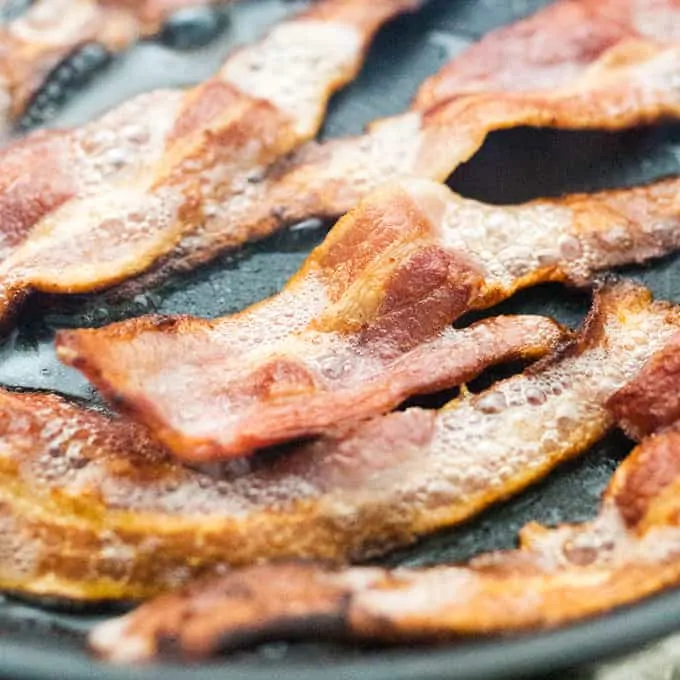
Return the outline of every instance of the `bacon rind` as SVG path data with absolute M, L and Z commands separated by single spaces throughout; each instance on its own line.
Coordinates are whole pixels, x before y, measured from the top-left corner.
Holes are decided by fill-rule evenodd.
M 0 318 L 7 320 L 29 290 L 76 293 L 109 287 L 139 274 L 172 249 L 219 205 L 223 192 L 236 196 L 270 165 L 316 134 L 331 93 L 355 77 L 372 37 L 381 24 L 397 14 L 417 7 L 419 0 L 384 0 L 368 4 L 359 0 L 321 0 L 304 13 L 279 24 L 261 40 L 232 54 L 216 76 L 190 91 L 158 91 L 139 96 L 91 124 L 69 131 L 31 136 L 4 152 L 0 165 L 22 177 L 18 187 L 8 182 L 2 197 L 3 218 L 9 215 L 15 237 L 0 267 Z M 37 154 L 45 154 L 48 168 L 37 171 L 35 181 L 30 169 Z M 39 190 L 45 195 L 37 212 L 31 201 Z M 49 179 L 49 165 L 60 170 Z
M 0 539 L 0 589 L 79 600 L 135 599 L 171 589 L 192 577 L 225 564 L 251 564 L 260 559 L 283 557 L 332 557 L 338 560 L 364 552 L 374 552 L 409 540 L 433 524 L 428 512 L 417 509 L 426 525 L 409 527 L 397 504 L 399 491 L 391 488 L 382 502 L 370 489 L 375 471 L 388 471 L 411 454 L 406 444 L 426 440 L 434 415 L 421 410 L 396 420 L 396 427 L 378 425 L 377 442 L 368 437 L 366 451 L 357 453 L 354 462 L 344 451 L 341 437 L 335 449 L 332 441 L 326 442 L 327 457 L 314 447 L 286 453 L 278 462 L 266 459 L 254 461 L 251 473 L 237 466 L 214 477 L 180 465 L 151 440 L 147 432 L 130 422 L 86 409 L 49 394 L 0 392 L 0 505 L 2 512 Z M 462 376 L 482 371 L 486 363 L 510 356 L 536 357 L 545 354 L 562 335 L 555 322 L 529 316 L 484 321 L 470 329 L 459 331 L 461 356 L 456 361 Z M 358 531 L 343 500 L 356 505 L 365 520 Z M 483 348 L 498 331 L 499 342 Z
M 82 371 L 114 406 L 148 425 L 179 458 L 196 461 L 243 455 L 263 446 L 324 432 L 332 424 L 389 411 L 409 396 L 447 387 L 448 362 L 427 361 L 428 353 L 446 354 L 448 326 L 466 311 L 492 306 L 521 288 L 550 280 L 586 284 L 598 270 L 659 256 L 680 246 L 680 180 L 674 179 L 640 188 L 538 201 L 511 207 L 489 206 L 461 198 L 437 183 L 412 179 L 379 191 L 339 222 L 282 293 L 239 314 L 214 321 L 189 318 L 141 318 L 96 330 L 64 331 L 56 336 L 59 358 Z M 408 364 L 424 367 L 404 379 Z
M 306 111 L 303 136 L 292 134 L 289 123 L 269 110 L 244 108 L 239 120 L 214 118 L 218 96 L 212 80 L 188 99 L 199 99 L 198 111 L 212 112 L 206 119 L 194 116 L 196 131 L 210 126 L 210 136 L 194 135 L 159 152 L 140 151 L 147 165 L 139 172 L 145 183 L 132 183 L 131 199 L 140 205 L 178 201 L 184 208 L 155 227 L 149 240 L 132 240 L 121 263 L 110 252 L 121 253 L 122 245 L 100 226 L 104 220 L 96 197 L 82 201 L 78 191 L 69 198 L 70 210 L 54 212 L 47 221 L 50 238 L 39 240 L 41 248 L 28 245 L 29 268 L 25 266 L 22 246 L 0 274 L 3 291 L 0 318 L 8 320 L 17 303 L 31 290 L 59 293 L 89 292 L 124 283 L 121 294 L 154 285 L 174 272 L 191 269 L 225 251 L 309 217 L 335 217 L 346 212 L 378 185 L 390 180 L 414 176 L 444 180 L 453 169 L 476 151 L 490 131 L 520 125 L 556 126 L 572 129 L 618 129 L 678 116 L 677 89 L 669 86 L 677 76 L 680 60 L 677 36 L 669 29 L 677 12 L 675 4 L 652 0 L 644 12 L 627 0 L 607 4 L 607 11 L 595 11 L 596 3 L 564 1 L 553 11 L 570 13 L 576 5 L 593 15 L 592 23 L 569 22 L 552 43 L 545 60 L 526 57 L 542 29 L 553 26 L 552 9 L 538 15 L 507 30 L 491 35 L 424 85 L 428 109 L 422 111 L 418 100 L 409 113 L 374 123 L 365 135 L 307 147 L 283 159 L 299 142 L 314 135 L 319 101 L 310 106 L 305 97 L 287 98 L 284 113 L 300 116 Z M 347 6 L 344 19 L 364 25 L 389 10 L 389 4 L 334 1 L 329 10 L 314 8 L 316 19 L 322 21 Z M 508 61 L 507 69 L 495 69 L 497 80 L 481 67 L 487 52 Z M 263 152 L 256 161 L 242 159 L 248 147 L 233 140 L 259 140 Z M 128 201 L 104 211 L 108 217 L 129 224 Z M 542 86 L 551 82 L 552 89 L 525 90 L 529 69 Z M 550 61 L 564 55 L 572 66 L 554 71 Z M 109 178 L 100 191 L 104 194 L 111 192 L 115 180 Z M 270 85 L 286 79 L 274 68 Z M 79 238 L 72 238 L 74 222 L 81 224 Z M 256 81 L 250 76 L 238 80 L 239 87 Z M 286 63 L 282 57 L 268 61 L 269 67 Z M 132 122 L 148 121 L 149 115 L 138 116 Z M 401 10 L 417 4 L 403 0 Z M 78 173 L 79 163 L 68 162 Z M 97 247 L 82 248 L 80 241 Z M 266 96 L 246 89 L 254 97 Z M 46 231 L 39 221 L 35 230 Z M 27 228 L 27 245 L 33 239 Z
M 152 601 L 128 615 L 97 626 L 90 636 L 90 645 L 99 654 L 115 662 L 145 661 L 169 652 L 191 658 L 198 658 L 268 640 L 299 638 L 347 638 L 386 642 L 437 642 L 481 635 L 518 633 L 564 625 L 626 605 L 680 584 L 680 530 L 678 526 L 680 479 L 680 431 L 676 426 L 644 440 L 618 469 L 604 495 L 599 516 L 591 522 L 548 529 L 532 523 L 520 535 L 520 549 L 480 556 L 466 565 L 422 569 L 336 568 L 300 563 L 269 564 L 238 570 Z

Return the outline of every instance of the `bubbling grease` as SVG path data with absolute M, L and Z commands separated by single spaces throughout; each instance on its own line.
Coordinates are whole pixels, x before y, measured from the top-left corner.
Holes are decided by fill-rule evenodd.
M 108 188 L 115 182 L 134 182 L 140 190 L 145 189 L 154 181 L 153 169 L 162 159 L 166 144 L 166 139 L 173 127 L 183 99 L 182 92 L 165 90 L 141 95 L 122 105 L 99 120 L 75 131 L 75 141 L 82 195 L 101 192 Z
M 314 134 L 318 126 L 318 119 L 322 114 L 328 91 L 328 84 L 341 73 L 354 68 L 361 50 L 362 36 L 358 30 L 348 25 L 334 23 L 329 21 L 293 20 L 282 24 L 271 31 L 267 37 L 255 47 L 239 50 L 220 70 L 220 78 L 235 85 L 242 91 L 254 97 L 266 99 L 294 120 L 297 134 L 302 137 L 308 137 Z

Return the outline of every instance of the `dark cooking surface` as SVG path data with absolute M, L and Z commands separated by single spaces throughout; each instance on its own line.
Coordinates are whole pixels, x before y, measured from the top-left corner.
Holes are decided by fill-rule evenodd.
M 476 645 L 468 643 L 437 650 L 388 652 L 327 646 L 274 646 L 221 663 L 219 678 L 298 678 L 327 677 L 397 678 L 500 677 L 517 672 L 545 671 L 624 650 L 680 626 L 680 593 L 669 594 L 626 612 L 558 633 Z M 51 389 L 92 399 L 92 392 L 79 374 L 57 363 L 50 344 L 55 328 L 99 324 L 152 311 L 216 316 L 238 310 L 277 291 L 326 232 L 321 225 L 310 223 L 275 237 L 131 301 L 113 301 L 102 296 L 74 301 L 35 300 L 21 318 L 20 328 L 0 346 L 0 384 Z M 450 185 L 464 195 L 492 202 L 517 202 L 540 196 L 629 185 L 680 172 L 680 125 L 613 135 L 521 130 L 494 134 L 475 159 L 454 174 Z M 370 119 L 403 109 L 421 79 L 485 31 L 526 14 L 547 3 L 536 0 L 433 0 L 418 16 L 400 19 L 381 33 L 360 79 L 334 100 L 324 132 L 327 137 L 355 133 Z M 615 467 L 631 448 L 621 435 L 614 435 L 577 462 L 562 468 L 542 484 L 459 529 L 449 530 L 384 559 L 387 564 L 420 565 L 465 558 L 482 550 L 512 547 L 518 529 L 529 520 L 544 522 L 581 521 L 593 515 L 601 491 Z M 186 85 L 210 74 L 236 40 L 249 39 L 268 23 L 301 4 L 279 0 L 244 0 L 230 12 L 231 22 L 222 36 L 203 49 L 179 53 L 148 43 L 119 59 L 67 105 L 55 123 L 64 125 L 83 121 L 135 92 L 155 86 Z M 46 614 L 34 608 L 9 602 L 0 606 L 0 672 L 16 679 L 21 671 L 25 677 L 87 677 L 96 671 L 99 678 L 133 677 L 91 665 L 83 653 L 80 635 L 65 631 L 83 631 L 90 621 L 88 617 Z M 495 311 L 547 313 L 575 327 L 588 306 L 588 296 L 552 285 L 525 292 Z M 661 298 L 680 300 L 679 258 L 669 258 L 649 268 L 627 272 L 643 280 Z M 180 677 L 186 674 L 179 669 L 137 673 L 134 677 Z M 214 666 L 203 673 L 194 669 L 191 678 L 216 677 Z

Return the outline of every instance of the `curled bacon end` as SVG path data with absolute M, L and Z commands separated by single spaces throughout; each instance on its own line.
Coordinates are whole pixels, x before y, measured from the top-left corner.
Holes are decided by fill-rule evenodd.
M 580 525 L 566 525 L 551 529 L 532 524 L 523 529 L 519 550 L 483 555 L 465 566 L 440 566 L 421 570 L 365 568 L 339 569 L 300 563 L 274 564 L 236 571 L 154 600 L 128 615 L 99 625 L 90 636 L 90 645 L 99 654 L 114 662 L 145 661 L 170 652 L 194 659 L 272 639 L 343 637 L 385 642 L 433 642 L 483 634 L 513 633 L 552 628 L 609 611 L 680 584 L 680 429 L 672 428 L 645 440 L 620 467 L 604 495 L 600 513 L 594 521 Z

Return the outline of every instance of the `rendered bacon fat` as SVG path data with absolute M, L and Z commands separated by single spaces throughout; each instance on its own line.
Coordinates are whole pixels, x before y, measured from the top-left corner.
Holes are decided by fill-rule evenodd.
M 301 15 L 278 24 L 265 38 L 232 54 L 216 76 L 190 91 L 158 91 L 138 96 L 97 121 L 73 130 L 40 132 L 10 146 L 0 156 L 0 215 L 3 235 L 0 270 L 0 318 L 7 318 L 26 292 L 32 289 L 71 293 L 91 291 L 123 281 L 147 269 L 159 257 L 173 248 L 182 234 L 190 231 L 212 214 L 225 195 L 237 195 L 271 164 L 316 134 L 331 93 L 355 77 L 374 32 L 392 16 L 416 6 L 419 0 L 381 0 L 367 4 L 361 0 L 320 0 Z
M 595 271 L 656 256 L 676 248 L 680 240 L 680 180 L 674 179 L 641 188 L 531 203 L 515 207 L 493 207 L 460 198 L 441 185 L 423 180 L 410 180 L 378 192 L 338 223 L 282 293 L 241 313 L 212 322 L 188 317 L 135 319 L 98 330 L 64 331 L 57 338 L 60 358 L 83 371 L 113 405 L 149 425 L 157 435 L 179 458 L 200 461 L 245 454 L 258 447 L 322 432 L 335 423 L 388 411 L 411 395 L 432 392 L 460 382 L 450 324 L 467 310 L 490 306 L 522 287 L 543 281 L 587 282 Z
M 277 461 L 265 458 L 232 467 L 216 478 L 182 466 L 161 449 L 135 424 L 76 406 L 54 395 L 0 392 L 0 588 L 38 595 L 87 600 L 144 598 L 179 586 L 194 576 L 226 564 L 243 565 L 267 558 L 302 557 L 344 558 L 376 552 L 474 512 L 491 496 L 456 499 L 441 486 L 428 487 L 449 456 L 453 466 L 459 451 L 432 453 L 432 464 L 423 466 L 421 457 L 434 442 L 435 414 L 418 411 L 344 434 L 312 447 L 289 452 Z M 461 377 L 474 375 L 490 362 L 516 356 L 543 356 L 563 335 L 555 322 L 539 317 L 500 317 L 451 334 L 450 354 L 431 358 L 456 364 Z M 666 329 L 658 311 L 650 307 L 646 327 Z M 401 483 L 408 480 L 419 494 L 417 499 Z M 458 467 L 464 475 L 471 448 Z M 363 519 L 355 525 L 353 513 Z
M 258 566 L 233 572 L 212 581 L 197 584 L 181 592 L 163 596 L 128 615 L 97 626 L 89 638 L 95 651 L 116 662 L 144 661 L 169 651 L 191 657 L 200 657 L 270 639 L 338 637 L 390 642 L 432 642 L 472 635 L 507 633 L 554 627 L 631 603 L 680 583 L 680 430 L 672 429 L 645 440 L 620 467 L 605 494 L 598 518 L 589 523 L 549 529 L 533 524 L 523 529 L 519 550 L 481 556 L 466 566 L 442 566 L 426 569 L 402 569 L 356 568 L 341 570 L 300 563 Z
M 357 60 L 355 31 L 337 30 L 337 21 L 359 25 L 364 35 L 386 16 L 415 3 L 326 0 L 310 12 L 323 24 L 335 16 L 334 29 L 316 30 L 286 30 L 231 62 L 219 76 L 184 98 L 179 93 L 147 95 L 81 131 L 34 137 L 0 157 L 0 169 L 17 168 L 22 181 L 12 184 L 10 171 L 0 190 L 0 216 L 11 215 L 8 256 L 0 269 L 0 318 L 8 318 L 13 308 L 29 290 L 63 293 L 96 291 L 131 279 L 129 289 L 145 288 L 179 269 L 190 269 L 224 251 L 310 216 L 333 217 L 344 213 L 377 186 L 391 179 L 417 176 L 441 180 L 477 150 L 489 131 L 521 125 L 614 130 L 679 116 L 680 101 L 676 83 L 680 70 L 678 3 L 670 0 L 565 0 L 530 19 L 489 35 L 426 83 L 409 113 L 375 123 L 364 136 L 309 146 L 285 158 L 288 152 L 314 135 L 328 91 L 355 71 Z M 259 99 L 250 102 L 234 95 L 224 80 Z M 255 79 L 251 61 L 262 61 L 262 54 L 269 55 Z M 150 227 L 134 217 L 144 213 L 152 215 Z M 105 171 L 93 179 L 91 164 Z M 45 166 L 30 162 L 40 152 Z M 29 199 L 40 191 L 39 207 Z
M 50 74 L 67 58 L 85 46 L 110 52 L 118 52 L 140 39 L 158 32 L 171 13 L 183 8 L 211 4 L 211 0 L 36 0 L 24 13 L 0 26 L 0 89 L 2 100 L 0 111 L 0 129 L 7 129 L 20 118 L 33 98 L 46 82 Z

